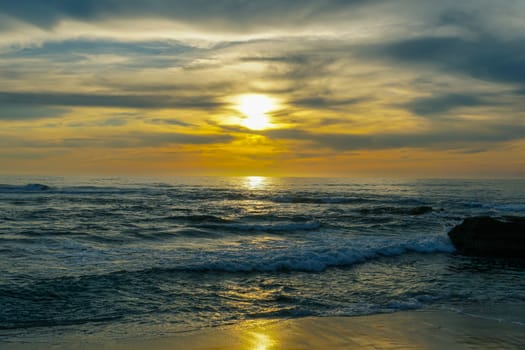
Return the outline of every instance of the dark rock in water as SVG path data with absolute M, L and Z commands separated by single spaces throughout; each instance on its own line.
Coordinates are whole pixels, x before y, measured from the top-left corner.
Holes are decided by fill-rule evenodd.
M 420 206 L 418 207 L 412 208 L 408 213 L 411 215 L 422 215 L 430 212 L 434 209 L 432 207 L 428 206 Z
M 510 257 L 516 257 L 525 258 L 525 217 L 505 217 L 500 219 L 484 216 L 467 218 L 460 224 L 454 227 L 448 234 L 454 245 L 459 252 L 468 255 Z

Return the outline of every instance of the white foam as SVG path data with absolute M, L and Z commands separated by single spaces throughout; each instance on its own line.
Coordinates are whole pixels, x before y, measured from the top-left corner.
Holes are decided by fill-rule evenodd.
M 341 307 L 334 310 L 330 310 L 323 314 L 323 316 L 343 316 L 366 315 L 382 313 L 388 313 L 405 310 L 415 310 L 424 308 L 427 305 L 433 302 L 436 298 L 422 295 L 413 298 L 403 299 L 397 299 L 388 301 L 384 304 L 370 303 L 364 303 L 366 302 L 352 304 L 349 306 Z
M 416 299 L 408 299 L 410 300 L 398 301 L 394 301 L 390 302 L 387 306 L 389 309 L 398 310 L 413 310 L 422 308 L 424 305 L 423 303 Z

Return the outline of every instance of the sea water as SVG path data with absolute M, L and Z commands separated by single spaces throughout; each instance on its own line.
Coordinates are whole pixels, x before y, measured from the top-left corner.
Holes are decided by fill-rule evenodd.
M 374 180 L 248 177 L 230 178 L 207 177 L 189 178 L 104 178 L 4 177 L 0 182 L 0 341 L 25 341 L 44 340 L 66 335 L 94 335 L 107 338 L 154 337 L 255 319 L 276 319 L 312 316 L 354 316 L 426 308 L 442 308 L 525 325 L 525 304 L 525 265 L 524 261 L 465 257 L 456 253 L 446 233 L 466 217 L 477 215 L 525 215 L 525 180 Z

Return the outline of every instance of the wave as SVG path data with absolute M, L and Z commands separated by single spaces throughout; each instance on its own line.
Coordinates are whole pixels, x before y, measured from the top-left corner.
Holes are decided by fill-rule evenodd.
M 520 212 L 525 211 L 525 203 L 509 203 L 501 204 L 481 202 L 462 202 L 461 204 L 467 208 L 480 209 L 488 210 L 507 211 Z
M 21 185 L 16 185 L 0 184 L 0 192 L 35 192 L 48 191 L 52 189 L 52 187 L 47 185 L 36 183 L 29 183 L 31 184 Z
M 259 224 L 250 224 L 232 223 L 224 225 L 204 224 L 199 226 L 206 228 L 213 229 L 225 229 L 233 231 L 240 231 L 263 232 L 286 232 L 288 233 L 298 231 L 302 231 L 315 230 L 321 227 L 321 223 L 317 221 L 311 221 L 313 222 L 297 223 L 281 223 Z
M 226 219 L 218 216 L 210 215 L 173 215 L 175 216 L 170 216 L 166 218 L 167 220 L 176 221 L 188 222 L 197 223 L 228 223 L 232 222 L 232 220 Z
M 155 285 L 160 281 L 170 281 L 167 285 L 177 287 L 176 281 L 182 281 L 183 285 L 189 280 L 201 281 L 214 275 L 227 274 L 263 273 L 286 274 L 290 272 L 318 273 L 330 268 L 349 268 L 357 264 L 369 262 L 385 257 L 395 257 L 410 253 L 448 253 L 454 250 L 448 238 L 442 235 L 395 239 L 364 237 L 358 240 L 337 242 L 332 240 L 306 244 L 283 239 L 261 244 L 240 244 L 234 248 L 189 252 L 178 248 L 177 254 L 167 248 L 161 256 L 149 256 L 147 248 L 135 248 L 140 255 L 150 259 L 134 259 L 136 269 L 130 266 L 123 270 L 110 272 L 101 270 L 96 274 L 93 269 L 85 268 L 86 275 L 25 277 L 14 283 L 0 285 L 0 302 L 4 307 L 0 316 L 0 329 L 10 329 L 48 326 L 71 325 L 103 321 L 111 322 L 119 318 L 149 311 L 142 302 L 132 302 L 140 298 L 132 298 L 114 308 L 106 307 L 111 301 L 115 292 L 115 286 L 127 286 L 120 290 L 121 296 L 132 295 L 136 292 L 143 296 L 164 294 L 159 300 L 174 300 L 170 288 L 164 292 Z M 303 302 L 285 294 L 275 294 L 273 301 L 287 307 L 278 311 L 275 316 L 297 316 L 296 312 L 304 312 Z M 381 310 L 393 311 L 420 307 L 424 300 L 390 300 Z M 182 291 L 183 297 L 192 300 L 192 291 Z M 84 258 L 88 257 L 87 253 L 82 255 L 82 263 L 87 266 Z M 93 256 L 101 264 L 98 253 Z M 313 305 L 308 301 L 308 313 Z M 106 303 L 92 302 L 105 299 Z M 74 245 L 74 250 L 80 249 Z
M 162 232 L 156 233 L 154 239 L 161 238 L 171 239 L 175 236 L 178 237 L 199 238 L 203 238 L 214 239 L 222 237 L 222 236 L 219 232 L 215 231 L 208 230 L 190 227 L 191 228 L 179 228 L 174 230 L 170 232 Z M 147 237 L 148 240 L 152 238 Z
M 334 310 L 330 310 L 320 313 L 319 316 L 358 316 L 388 313 L 391 313 L 399 311 L 404 311 L 421 309 L 437 300 L 439 298 L 426 295 L 418 295 L 418 296 L 406 298 L 388 300 L 383 303 L 360 303 L 349 306 L 348 307 L 338 308 Z
M 306 246 L 282 247 L 278 249 L 251 249 L 247 255 L 234 251 L 201 253 L 194 256 L 183 265 L 161 268 L 153 268 L 152 272 L 279 272 L 321 272 L 327 269 L 336 267 L 345 268 L 379 258 L 390 256 L 399 256 L 409 253 L 452 253 L 455 249 L 447 236 L 437 236 L 416 238 L 404 241 L 394 241 L 390 242 L 384 239 L 365 239 L 346 244 L 342 243 L 337 246 L 326 247 Z
M 382 206 L 377 207 L 367 208 L 360 208 L 359 212 L 364 215 L 377 215 L 386 214 L 407 215 L 421 215 L 429 213 L 436 210 L 429 206 L 405 207 L 398 207 Z
M 314 216 L 312 215 L 288 214 L 266 213 L 262 214 L 252 214 L 244 215 L 240 218 L 243 220 L 247 220 L 247 221 L 251 220 L 271 222 L 284 222 L 282 221 L 291 222 L 308 222 L 314 220 Z
M 506 204 L 502 205 L 496 205 L 494 208 L 494 209 L 504 211 L 523 212 L 525 212 L 525 204 Z
M 285 203 L 308 204 L 356 204 L 373 201 L 375 200 L 368 198 L 370 199 L 359 197 L 338 197 L 328 194 L 325 196 L 287 196 L 269 197 L 268 200 L 277 203 Z
M 122 319 L 122 316 L 118 315 L 119 316 L 95 317 L 90 317 L 75 319 L 63 319 L 55 320 L 53 319 L 29 320 L 5 322 L 5 323 L 0 321 L 0 330 L 7 331 L 11 330 L 24 329 L 39 328 L 46 327 L 69 326 L 78 326 L 87 324 L 98 323 L 106 323 Z
M 443 235 L 421 236 L 416 238 L 403 240 L 396 240 L 365 238 L 348 242 L 332 242 L 330 247 L 320 242 L 305 244 L 289 244 L 289 240 L 276 240 L 268 245 L 241 244 L 233 248 L 208 251 L 200 251 L 186 252 L 173 257 L 173 252 L 165 250 L 165 255 L 158 256 L 152 255 L 150 261 L 137 262 L 139 266 L 130 266 L 122 270 L 95 274 L 63 276 L 56 278 L 56 283 L 63 284 L 65 279 L 97 279 L 110 280 L 135 276 L 150 277 L 160 274 L 183 273 L 239 273 L 262 272 L 297 272 L 318 273 L 330 268 L 346 268 L 385 257 L 396 257 L 413 253 L 429 254 L 442 253 L 451 253 L 456 250 L 447 236 Z M 140 254 L 148 254 L 147 248 L 140 252 L 136 252 Z M 80 248 L 72 247 L 76 249 L 85 249 L 84 244 Z M 188 232 L 190 236 L 196 232 Z
M 146 195 L 149 193 L 156 193 L 159 191 L 152 188 L 130 187 L 116 187 L 94 186 L 70 186 L 64 187 L 56 188 L 56 192 L 62 194 L 71 195 L 75 195 L 80 194 L 80 195 L 103 194 L 142 194 Z
M 69 186 L 61 187 L 53 186 L 37 183 L 28 183 L 30 184 L 20 185 L 0 184 L 0 193 L 20 193 L 43 192 L 49 192 L 63 194 L 114 194 L 146 193 L 152 191 L 152 188 L 116 187 L 92 186 Z

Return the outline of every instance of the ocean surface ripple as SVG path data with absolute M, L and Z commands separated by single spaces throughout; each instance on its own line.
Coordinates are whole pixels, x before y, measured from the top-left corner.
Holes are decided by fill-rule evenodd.
M 66 178 L 50 177 L 30 178 L 0 177 L 0 339 L 52 338 L 55 332 L 102 333 L 112 337 L 172 333 L 231 323 L 247 319 L 370 314 L 428 307 L 438 307 L 456 310 L 490 304 L 523 303 L 525 299 L 525 266 L 524 262 L 463 257 L 456 254 L 446 232 L 465 217 L 475 215 L 525 215 L 525 181 L 521 180 L 373 180 L 274 178 Z

